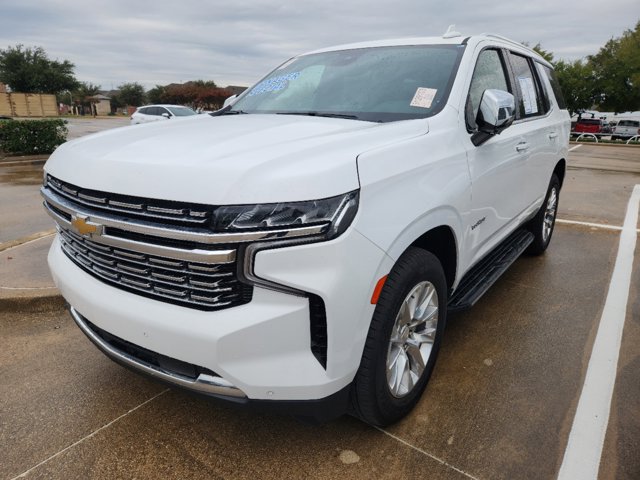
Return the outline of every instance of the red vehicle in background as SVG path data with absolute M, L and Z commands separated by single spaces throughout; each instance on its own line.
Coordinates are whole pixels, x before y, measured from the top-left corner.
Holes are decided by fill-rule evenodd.
M 602 133 L 603 123 L 602 119 L 597 119 L 593 118 L 589 119 L 583 119 L 578 120 L 575 126 L 574 131 L 576 133 L 585 133 L 598 134 Z

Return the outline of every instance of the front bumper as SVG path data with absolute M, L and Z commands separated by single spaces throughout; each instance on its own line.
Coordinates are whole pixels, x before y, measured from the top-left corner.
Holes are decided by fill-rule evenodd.
M 369 301 L 376 279 L 390 271 L 392 260 L 353 228 L 333 241 L 258 252 L 255 262 L 255 272 L 259 277 L 320 296 L 325 302 L 327 319 L 328 357 L 326 370 L 311 353 L 309 327 L 310 312 L 307 298 L 256 287 L 252 301 L 245 305 L 213 312 L 200 311 L 147 298 L 114 288 L 89 275 L 72 263 L 61 250 L 58 240 L 54 241 L 49 254 L 49 263 L 56 284 L 75 312 L 76 322 L 83 317 L 100 329 L 150 351 L 215 372 L 214 378 L 206 375 L 198 381 L 175 377 L 169 372 L 155 370 L 130 359 L 114 358 L 130 367 L 184 388 L 229 398 L 256 400 L 316 400 L 330 397 L 348 386 L 357 371 L 374 306 Z M 98 345 L 108 355 L 108 350 Z

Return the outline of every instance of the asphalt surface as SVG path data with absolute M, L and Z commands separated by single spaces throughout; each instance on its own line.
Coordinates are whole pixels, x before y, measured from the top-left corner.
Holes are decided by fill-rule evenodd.
M 37 195 L 42 166 L 3 167 L 0 163 L 0 232 L 4 235 L 0 241 L 0 413 L 0 478 L 114 478 L 423 478 L 434 479 L 555 478 L 562 462 L 617 254 L 620 232 L 616 229 L 558 222 L 550 248 L 543 257 L 521 257 L 473 309 L 450 318 L 435 373 L 418 407 L 407 418 L 382 432 L 348 416 L 323 426 L 309 426 L 287 417 L 234 408 L 160 385 L 116 365 L 96 350 L 70 319 L 54 289 L 43 262 L 51 235 L 3 250 L 8 241 L 52 228 Z M 584 146 L 572 152 L 560 202 L 559 219 L 621 227 L 633 185 L 640 184 L 640 172 L 617 171 L 621 164 L 640 165 L 640 149 Z M 613 399 L 600 467 L 600 479 L 640 479 L 640 373 L 640 260 L 635 260 Z M 18 221 L 5 213 L 19 210 Z

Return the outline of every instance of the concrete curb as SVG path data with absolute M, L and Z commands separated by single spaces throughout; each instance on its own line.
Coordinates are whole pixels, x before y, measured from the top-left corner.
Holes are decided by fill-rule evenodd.
M 570 140 L 570 144 L 577 145 L 590 145 L 597 146 L 614 147 L 635 148 L 639 148 L 640 144 L 624 144 L 606 143 L 584 142 L 577 142 L 574 140 Z
M 22 297 L 0 298 L 0 318 L 4 314 L 19 312 L 26 313 L 44 313 L 65 308 L 66 302 L 59 293 L 36 297 Z
M 44 163 L 49 158 L 50 154 L 43 155 L 28 155 L 6 156 L 0 156 L 0 166 L 5 164 L 36 163 Z
M 2 243 L 0 243 L 0 252 L 16 247 L 20 246 L 27 243 L 52 235 L 56 233 L 56 229 L 52 229 L 40 232 L 18 239 Z

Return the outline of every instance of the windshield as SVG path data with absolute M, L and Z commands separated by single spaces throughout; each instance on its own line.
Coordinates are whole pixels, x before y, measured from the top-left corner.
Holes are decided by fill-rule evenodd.
M 196 115 L 196 112 L 189 108 L 185 107 L 166 107 L 173 115 L 178 116 L 187 116 Z
M 304 115 L 333 116 L 378 122 L 385 122 L 428 117 L 435 114 L 444 107 L 464 49 L 464 45 L 422 45 L 413 46 L 379 47 L 327 52 L 296 57 L 276 69 L 242 96 L 228 112 L 297 114 Z

